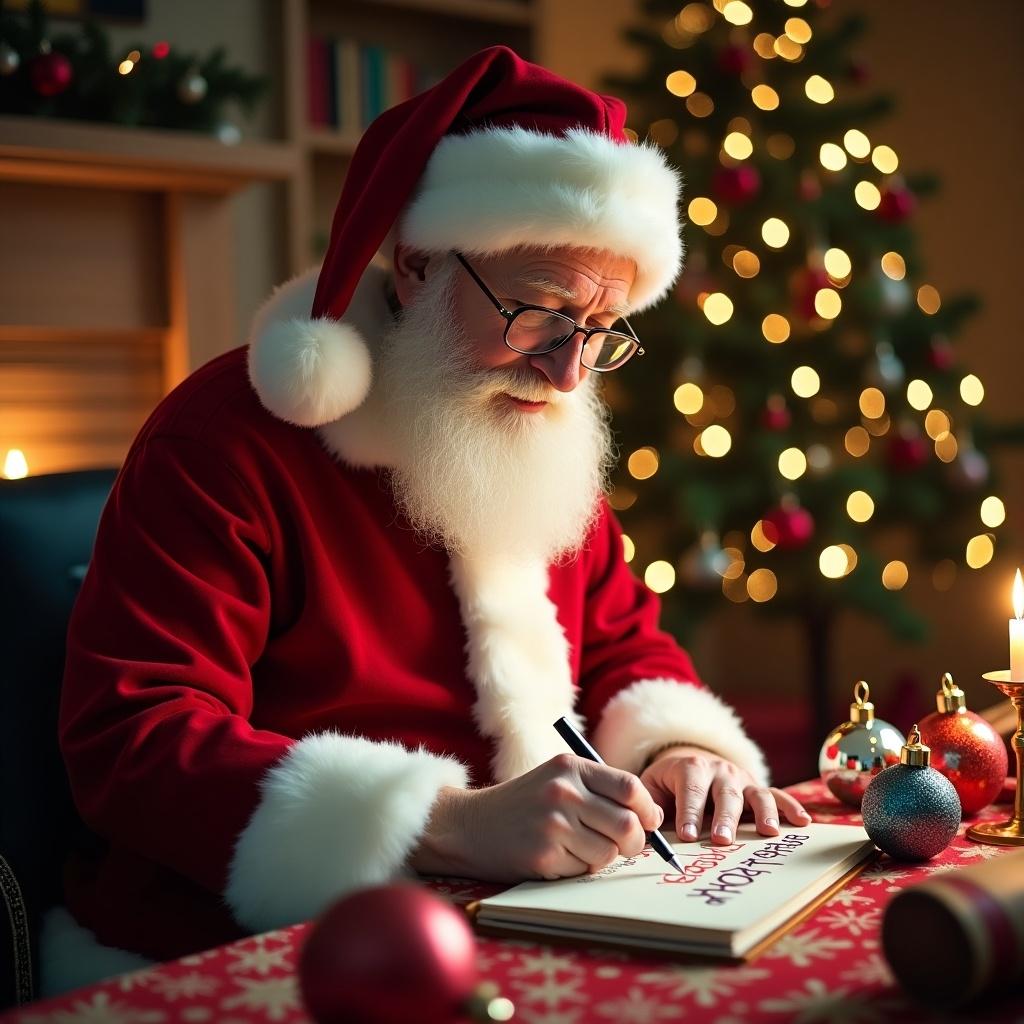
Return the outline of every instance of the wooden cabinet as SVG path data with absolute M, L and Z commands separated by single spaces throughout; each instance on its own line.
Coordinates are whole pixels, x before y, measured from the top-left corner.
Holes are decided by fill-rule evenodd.
M 226 146 L 214 140 L 177 133 L 27 118 L 0 117 L 0 473 L 9 450 L 23 451 L 31 474 L 120 464 L 132 438 L 160 397 L 197 365 L 237 342 L 231 195 L 255 181 L 289 181 L 297 175 L 297 152 L 293 146 L 270 142 Z

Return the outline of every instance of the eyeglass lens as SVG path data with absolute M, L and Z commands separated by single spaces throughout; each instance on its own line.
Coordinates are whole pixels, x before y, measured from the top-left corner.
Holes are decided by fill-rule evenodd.
M 509 324 L 506 341 L 514 350 L 529 354 L 541 354 L 557 348 L 576 328 L 574 321 L 555 312 L 538 309 L 521 309 Z M 591 369 L 604 370 L 615 368 L 631 356 L 637 346 L 635 341 L 628 335 L 625 323 L 620 320 L 607 329 L 596 331 L 590 335 L 585 344 L 582 355 L 583 365 Z

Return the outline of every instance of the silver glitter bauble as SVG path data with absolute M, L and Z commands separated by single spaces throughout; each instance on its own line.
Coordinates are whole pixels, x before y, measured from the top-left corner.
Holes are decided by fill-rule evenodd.
M 8 76 L 14 74 L 20 66 L 21 60 L 19 53 L 13 48 L 9 44 L 0 42 L 0 76 Z
M 859 681 L 854 688 L 855 701 L 850 705 L 850 720 L 836 727 L 826 738 L 821 748 L 818 763 L 820 777 L 835 797 L 852 807 L 860 807 L 863 796 L 871 780 L 885 769 L 899 763 L 901 749 L 906 740 L 903 734 L 888 722 L 875 717 L 874 706 L 868 699 L 870 692 L 867 682 Z
M 865 829 L 875 845 L 894 858 L 905 860 L 927 860 L 944 850 L 958 831 L 961 820 L 961 805 L 956 790 L 948 779 L 929 765 L 930 749 L 920 743 L 920 734 L 916 724 L 902 749 L 900 763 L 884 770 L 872 780 L 863 797 L 862 812 Z
M 179 83 L 177 91 L 180 100 L 188 105 L 199 103 L 206 95 L 208 88 L 208 84 L 205 78 L 197 71 L 191 71 L 184 76 Z

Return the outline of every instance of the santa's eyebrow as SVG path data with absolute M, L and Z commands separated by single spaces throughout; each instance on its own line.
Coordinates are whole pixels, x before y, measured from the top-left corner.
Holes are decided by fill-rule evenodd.
M 515 278 L 515 285 L 520 289 L 528 289 L 558 297 L 570 302 L 577 302 L 578 292 L 549 278 L 539 275 L 528 275 Z M 629 315 L 630 309 L 628 305 L 618 304 L 612 304 L 600 313 L 611 313 L 620 317 L 625 317 Z

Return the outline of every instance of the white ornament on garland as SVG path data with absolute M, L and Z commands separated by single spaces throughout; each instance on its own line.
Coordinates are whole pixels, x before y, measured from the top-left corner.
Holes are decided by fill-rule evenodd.
M 12 47 L 8 44 L 4 42 L 0 42 L 0 76 L 9 76 L 14 74 L 20 66 L 21 60 L 19 53 Z
M 208 83 L 198 70 L 193 68 L 187 72 L 178 85 L 178 97 L 184 104 L 193 105 L 199 103 L 205 98 L 208 90 Z

